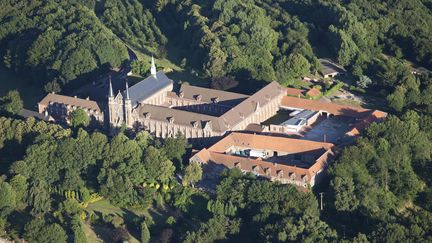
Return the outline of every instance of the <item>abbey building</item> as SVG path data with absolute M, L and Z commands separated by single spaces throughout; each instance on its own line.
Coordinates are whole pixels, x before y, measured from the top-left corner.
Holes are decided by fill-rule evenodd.
M 155 63 L 152 57 L 151 68 L 151 75 L 130 87 L 125 82 L 121 88 L 119 82 L 113 83 L 109 80 L 108 85 L 104 80 L 105 89 L 96 91 L 92 98 L 83 99 L 55 94 L 48 94 L 42 101 L 38 103 L 39 113 L 53 117 L 56 122 L 69 122 L 71 113 L 77 109 L 83 109 L 92 119 L 93 123 L 105 126 L 114 133 L 124 126 L 136 131 L 145 130 L 157 137 L 163 138 L 176 136 L 179 132 L 191 140 L 197 140 L 213 138 L 217 139 L 231 131 L 240 131 L 247 130 L 259 133 L 302 136 L 316 141 L 331 140 L 337 142 L 346 137 L 352 137 L 358 135 L 358 131 L 364 128 L 365 124 L 381 119 L 386 113 L 359 108 L 338 105 L 333 103 L 305 99 L 290 96 L 290 90 L 282 87 L 276 82 L 271 82 L 252 95 L 247 95 L 182 84 L 179 88 L 175 88 L 173 80 L 169 79 L 162 71 L 157 72 Z M 344 129 L 331 130 L 334 123 Z M 331 116 L 341 117 L 342 119 L 327 119 Z M 282 117 L 276 118 L 283 113 Z
M 276 114 L 285 91 L 278 83 L 272 82 L 251 96 L 229 92 L 186 85 L 182 85 L 178 91 L 173 91 L 173 82 L 162 72 L 157 72 L 153 59 L 152 61 L 151 76 L 130 87 L 126 86 L 124 91 L 114 95 L 111 82 L 109 93 L 107 110 L 111 129 L 115 129 L 123 124 L 130 128 L 146 130 L 157 137 L 170 137 L 180 133 L 184 134 L 186 138 L 198 138 L 219 137 L 232 130 L 243 130 L 251 123 L 259 123 Z

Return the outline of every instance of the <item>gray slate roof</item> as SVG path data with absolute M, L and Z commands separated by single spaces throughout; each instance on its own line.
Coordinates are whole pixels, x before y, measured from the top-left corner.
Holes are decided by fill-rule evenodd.
M 321 73 L 324 75 L 326 75 L 336 73 L 344 73 L 345 71 L 345 69 L 337 64 L 330 61 L 331 60 L 323 59 L 319 59 L 320 63 L 321 63 L 322 69 Z
M 223 132 L 227 131 L 227 128 L 221 120 L 217 117 L 212 116 L 198 113 L 175 109 L 167 107 L 145 104 L 139 107 L 139 115 L 144 118 L 147 113 L 151 114 L 150 115 L 150 119 L 155 120 L 167 122 L 169 121 L 169 118 L 174 118 L 174 123 L 180 125 L 191 127 L 193 127 L 194 122 L 197 122 L 197 128 L 204 128 L 207 122 L 211 122 L 212 131 Z
M 143 80 L 137 83 L 131 87 L 129 87 L 129 95 L 132 102 L 132 105 L 135 106 L 139 103 L 145 99 L 149 98 L 152 95 L 156 93 L 160 90 L 174 83 L 173 82 L 173 81 L 167 77 L 162 71 L 156 73 L 156 79 L 155 77 L 151 75 Z M 123 93 L 123 97 L 126 97 L 125 92 L 124 90 Z
M 188 85 L 183 84 L 179 91 L 183 93 L 183 97 L 187 99 L 195 100 L 198 95 L 201 95 L 201 101 L 207 103 L 213 103 L 216 98 L 217 98 L 219 104 L 232 107 L 240 103 L 244 100 L 249 97 L 248 95 L 218 90 L 200 87 Z
M 51 116 L 45 116 L 45 114 L 30 110 L 26 109 L 23 108 L 20 112 L 19 115 L 24 118 L 34 117 L 34 118 L 45 121 L 49 121 L 54 120 Z
M 293 117 L 286 121 L 280 124 L 280 125 L 284 126 L 285 125 L 301 125 L 305 124 L 307 120 L 314 116 L 317 112 L 318 111 L 304 110 L 303 110 Z
M 255 93 L 247 98 L 237 105 L 232 108 L 220 117 L 222 119 L 231 127 L 233 127 L 239 123 L 245 118 L 254 113 L 258 107 L 266 105 L 270 100 L 279 95 L 286 92 L 277 82 L 273 81 L 260 90 Z M 243 118 L 239 115 L 241 114 L 245 117 Z

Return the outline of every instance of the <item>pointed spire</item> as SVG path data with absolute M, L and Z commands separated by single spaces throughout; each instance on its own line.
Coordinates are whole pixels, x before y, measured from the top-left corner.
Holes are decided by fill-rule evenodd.
M 156 71 L 156 67 L 153 56 L 152 54 L 151 61 L 151 68 L 150 72 L 151 70 L 151 76 L 152 74 L 155 78 L 156 77 L 157 69 Z
M 111 74 L 109 77 L 109 97 L 113 97 L 114 95 L 113 96 L 113 91 L 111 79 Z
M 128 82 L 126 82 L 126 100 L 129 100 L 130 99 L 129 95 L 129 91 Z

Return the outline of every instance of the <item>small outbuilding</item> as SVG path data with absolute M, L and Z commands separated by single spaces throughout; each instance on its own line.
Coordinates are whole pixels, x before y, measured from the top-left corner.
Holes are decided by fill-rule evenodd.
M 346 72 L 346 70 L 341 66 L 335 63 L 328 59 L 319 59 L 320 62 L 322 67 L 321 74 L 322 74 L 324 78 L 333 78 L 341 74 Z

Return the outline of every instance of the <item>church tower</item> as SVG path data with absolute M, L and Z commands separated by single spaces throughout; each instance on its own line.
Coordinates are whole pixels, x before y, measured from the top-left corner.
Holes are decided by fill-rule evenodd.
M 125 89 L 126 96 L 124 102 L 124 108 L 125 120 L 124 120 L 127 127 L 131 127 L 133 126 L 132 109 L 132 102 L 129 95 L 129 89 L 127 81 L 126 83 L 126 91 Z
M 116 112 L 118 104 L 116 103 L 112 86 L 111 76 L 109 76 L 109 85 L 108 104 L 108 111 L 109 123 L 109 127 L 111 128 L 115 125 L 115 121 L 117 120 L 116 114 L 117 116 L 117 112 Z
M 151 67 L 150 72 L 151 70 L 151 75 L 156 78 L 157 78 L 156 73 L 157 75 L 157 71 L 155 63 L 153 56 L 152 55 L 151 62 Z

